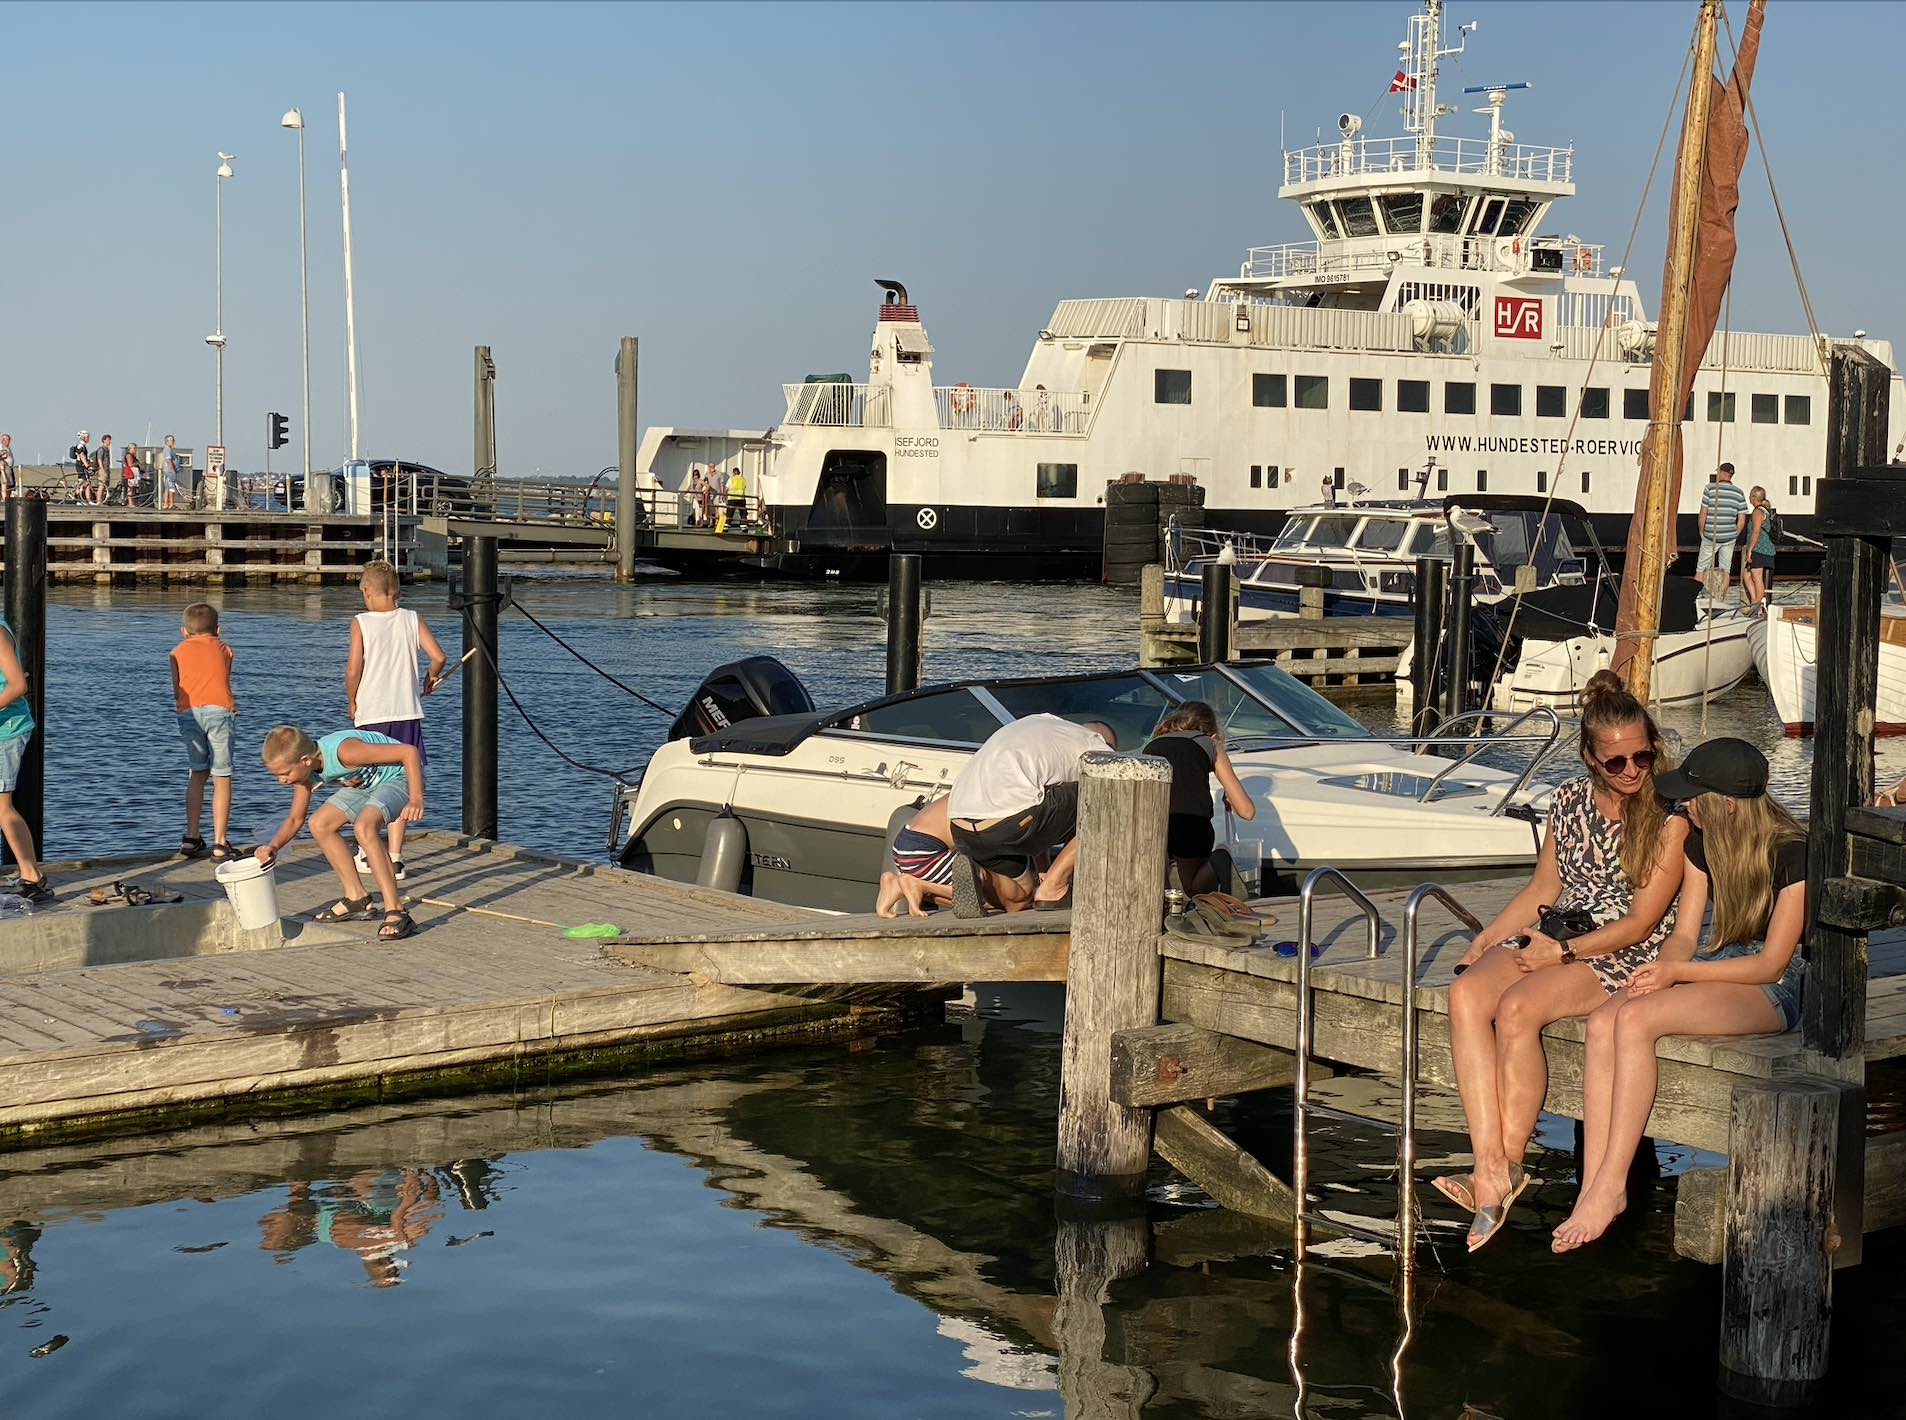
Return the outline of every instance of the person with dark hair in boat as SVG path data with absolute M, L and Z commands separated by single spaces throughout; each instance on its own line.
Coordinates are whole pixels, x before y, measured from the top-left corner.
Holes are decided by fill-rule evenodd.
M 1076 830 L 1081 757 L 1088 752 L 1116 750 L 1118 737 L 1109 725 L 1096 722 L 1077 724 L 1048 713 L 1021 718 L 993 733 L 956 777 L 947 799 L 952 844 L 961 858 L 953 863 L 954 907 L 961 916 L 980 915 L 987 894 L 1009 913 L 1031 906 L 1061 906 L 1068 902 L 1077 854 Z M 1057 851 L 1044 875 L 1035 875 L 1034 861 L 1042 852 Z
M 1670 813 L 1655 789 L 1654 772 L 1666 768 L 1658 726 L 1616 675 L 1603 669 L 1590 679 L 1582 700 L 1580 755 L 1588 773 L 1556 789 L 1536 869 L 1530 881 L 1475 938 L 1461 962 L 1449 997 L 1451 1053 L 1475 1157 L 1474 1173 L 1434 1179 L 1436 1189 L 1473 1215 L 1467 1246 L 1472 1252 L 1491 1240 L 1529 1180 L 1521 1163 L 1547 1093 L 1547 1063 L 1540 1032 L 1556 1020 L 1590 1014 L 1627 986 L 1636 972 L 1654 961 L 1675 925 L 1674 900 L 1682 882 L 1687 823 Z
M 1210 778 L 1216 774 L 1231 813 L 1247 822 L 1255 819 L 1255 806 L 1236 773 L 1223 746 L 1222 731 L 1213 708 L 1204 701 L 1187 701 L 1166 714 L 1142 752 L 1165 759 L 1173 768 L 1167 824 L 1167 852 L 1177 870 L 1182 887 L 1189 897 L 1212 892 L 1221 887 L 1211 861 L 1216 844 Z
M 1573 1213 L 1553 1234 L 1552 1251 L 1569 1252 L 1599 1238 L 1626 1205 L 1626 1180 L 1654 1104 L 1658 1082 L 1657 1044 L 1663 1036 L 1761 1035 L 1794 1030 L 1799 1025 L 1806 964 L 1799 947 L 1806 920 L 1807 837 L 1805 828 L 1767 794 L 1768 764 L 1761 752 L 1743 740 L 1726 738 L 1698 745 L 1679 769 L 1656 776 L 1657 792 L 1682 803 L 1691 822 L 1677 927 L 1655 962 L 1638 970 L 1625 988 L 1589 1017 L 1584 1079 L 1584 1185 Z M 1708 949 L 1697 954 L 1703 915 L 1711 900 L 1714 916 Z

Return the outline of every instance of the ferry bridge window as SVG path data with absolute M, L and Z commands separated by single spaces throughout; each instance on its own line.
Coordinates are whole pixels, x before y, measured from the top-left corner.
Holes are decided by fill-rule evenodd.
M 1492 383 L 1491 388 L 1491 414 L 1498 416 L 1520 416 L 1522 412 L 1522 387 L 1518 384 Z
M 1566 418 L 1566 390 L 1564 386 L 1546 385 L 1537 385 L 1536 390 L 1536 415 L 1541 418 Z
M 1623 412 L 1624 419 L 1639 422 L 1646 422 L 1649 417 L 1649 390 L 1645 387 L 1624 389 Z
M 1775 424 L 1779 422 L 1779 399 L 1777 395 L 1756 393 L 1750 396 L 1750 421 L 1757 424 Z
M 1787 395 L 1785 405 L 1785 423 L 1791 425 L 1806 425 L 1810 423 L 1811 396 L 1805 395 Z
M 1476 385 L 1472 382 L 1449 381 L 1445 385 L 1445 414 L 1474 415 L 1476 407 Z
M 1424 413 L 1429 412 L 1429 384 L 1428 380 L 1398 379 L 1397 384 L 1396 407 L 1399 412 Z
M 1420 192 L 1384 195 L 1379 199 L 1386 228 L 1392 235 L 1416 235 L 1421 231 L 1423 198 Z
M 1188 405 L 1192 404 L 1192 379 L 1190 370 L 1155 369 L 1154 399 L 1156 404 Z
M 1587 419 L 1608 419 L 1610 407 L 1609 389 L 1605 387 L 1584 387 L 1581 392 L 1580 417 Z
M 1280 374 L 1254 373 L 1252 379 L 1252 402 L 1254 407 L 1273 408 L 1284 408 L 1287 404 L 1287 376 Z
M 1709 391 L 1707 398 L 1707 422 L 1735 423 L 1736 411 L 1736 395 L 1730 392 Z
M 1168 706 L 1168 699 L 1147 681 L 1135 674 L 1080 680 L 986 687 L 1016 719 L 1038 713 L 1051 713 L 1075 723 L 1103 721 L 1116 731 L 1121 749 L 1134 750 L 1144 745 Z
M 1383 384 L 1382 379 L 1351 377 L 1349 381 L 1349 408 L 1358 411 L 1380 411 L 1382 407 L 1382 392 Z
M 1329 206 L 1325 201 L 1304 204 L 1305 209 L 1324 237 L 1336 238 L 1342 235 Z
M 1536 201 L 1525 199 L 1511 199 L 1505 204 L 1501 221 L 1497 229 L 1498 235 L 1508 237 L 1522 234 L 1528 227 L 1539 205 Z
M 1078 465 L 1074 463 L 1039 463 L 1037 467 L 1036 496 L 1042 498 L 1076 498 L 1078 489 Z
M 1429 218 L 1429 232 L 1441 234 L 1453 234 L 1460 231 L 1463 218 L 1469 205 L 1469 197 L 1453 194 L 1439 194 L 1432 200 Z
M 900 737 L 976 745 L 985 742 L 999 727 L 998 718 L 966 689 L 962 688 L 875 707 L 834 726 L 886 737 Z
M 1378 235 L 1379 230 L 1376 216 L 1369 198 L 1358 197 L 1337 200 L 1336 205 L 1340 223 L 1346 236 L 1355 237 Z
M 1494 235 L 1502 214 L 1503 202 L 1501 198 L 1492 197 L 1484 200 L 1470 229 L 1474 235 Z
M 1295 405 L 1301 409 L 1319 410 L 1328 408 L 1328 377 L 1321 375 L 1300 375 L 1294 377 Z

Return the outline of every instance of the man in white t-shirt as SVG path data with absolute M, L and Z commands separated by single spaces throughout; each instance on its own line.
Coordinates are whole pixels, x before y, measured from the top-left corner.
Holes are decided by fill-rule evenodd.
M 955 779 L 947 801 L 953 847 L 986 876 L 986 888 L 1007 912 L 1024 910 L 1028 906 L 1061 905 L 1068 899 L 1077 855 L 1076 831 L 1081 757 L 1087 752 L 1117 749 L 1117 737 L 1111 727 L 1101 723 L 1076 724 L 1048 713 L 1021 718 L 995 732 Z M 1057 853 L 1044 876 L 1035 875 L 1034 859 L 1049 852 Z M 962 907 L 961 878 L 971 874 L 955 864 L 956 908 Z

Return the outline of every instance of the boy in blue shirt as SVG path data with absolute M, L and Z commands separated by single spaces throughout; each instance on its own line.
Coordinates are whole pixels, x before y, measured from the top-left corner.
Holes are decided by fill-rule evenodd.
M 395 821 L 417 822 L 424 814 L 424 770 L 420 751 L 376 732 L 352 729 L 315 739 L 294 726 L 280 726 L 266 737 L 261 755 L 266 768 L 294 793 L 290 814 L 270 840 L 255 851 L 259 863 L 267 865 L 296 838 L 308 819 L 311 833 L 336 873 L 343 890 L 343 899 L 316 915 L 318 921 L 341 922 L 375 915 L 342 830 L 351 823 L 358 848 L 367 860 L 384 903 L 380 940 L 395 941 L 411 936 L 416 927 L 402 900 L 383 831 Z M 309 808 L 315 791 L 328 785 L 336 791 L 314 815 Z

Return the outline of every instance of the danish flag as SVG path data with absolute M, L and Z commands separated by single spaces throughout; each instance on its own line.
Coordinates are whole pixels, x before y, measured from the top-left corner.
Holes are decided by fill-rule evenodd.
M 1415 78 L 1407 74 L 1403 69 L 1399 68 L 1394 76 L 1388 92 L 1393 93 L 1416 91 L 1417 83 Z

